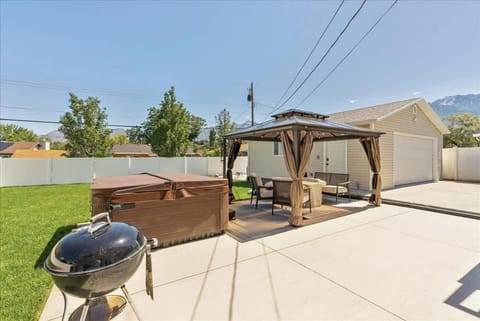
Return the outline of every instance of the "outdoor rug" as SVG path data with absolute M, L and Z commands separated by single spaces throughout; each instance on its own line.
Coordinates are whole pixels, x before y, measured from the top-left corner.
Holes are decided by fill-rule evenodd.
M 236 219 L 229 221 L 226 233 L 241 243 L 289 231 L 295 229 L 295 227 L 290 226 L 288 222 L 288 218 L 290 214 L 290 207 L 281 208 L 280 206 L 275 206 L 274 215 L 271 214 L 271 203 L 264 202 L 258 205 L 257 210 L 254 204 L 250 205 L 250 202 L 234 202 L 231 207 L 236 211 Z M 352 203 L 342 203 L 336 204 L 327 198 L 324 198 L 322 206 L 313 208 L 310 214 L 308 209 L 304 209 L 303 213 L 304 221 L 304 226 L 314 224 L 352 214 L 367 209 L 368 205 L 366 203 L 358 204 L 358 202 Z

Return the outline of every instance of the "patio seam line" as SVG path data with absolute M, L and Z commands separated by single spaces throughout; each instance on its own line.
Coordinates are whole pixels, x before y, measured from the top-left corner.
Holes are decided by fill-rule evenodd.
M 275 249 L 267 245 L 273 251 L 279 251 L 287 249 L 312 242 L 323 238 L 332 236 L 341 233 L 359 228 L 364 227 L 368 225 L 373 225 L 372 223 L 378 222 L 384 220 L 395 217 L 400 215 L 404 215 L 412 211 L 413 210 L 409 210 L 404 212 L 399 213 L 386 217 L 376 220 L 368 222 L 364 222 L 357 225 L 340 230 L 330 233 L 323 235 L 307 240 L 287 246 L 277 249 Z M 258 242 L 257 240 L 254 241 Z
M 480 220 L 480 214 L 475 212 L 443 207 L 433 205 L 423 204 L 415 202 L 410 202 L 397 200 L 393 199 L 383 198 L 383 202 L 386 204 L 417 209 L 426 211 L 455 216 Z
M 194 305 L 191 317 L 190 316 L 190 321 L 192 321 L 195 319 L 195 315 L 197 311 L 205 286 L 209 273 L 217 248 L 219 240 L 219 238 L 217 237 L 207 266 L 207 271 L 204 275 L 200 289 L 197 295 L 197 298 Z
M 429 241 L 434 243 L 438 243 L 447 246 L 459 249 L 462 249 L 471 252 L 476 253 L 480 253 L 480 249 L 477 250 L 460 246 L 450 243 L 444 242 L 437 240 L 420 236 L 415 234 L 403 232 L 396 230 L 392 228 L 382 226 L 373 224 L 374 227 L 388 231 L 394 232 L 400 234 L 418 239 L 425 241 Z
M 235 233 L 232 233 L 228 231 L 225 231 L 225 234 L 233 239 L 237 242 L 244 243 L 257 240 L 252 239 L 252 237 L 256 237 L 248 233 L 246 233 L 239 231 L 235 231 Z M 246 241 L 241 242 L 239 241 L 233 236 L 236 233 L 241 234 L 241 235 L 246 237 Z M 263 235 L 259 237 L 256 238 L 258 239 L 262 239 L 265 237 L 272 236 L 270 235 Z M 294 230 L 294 228 L 289 229 L 292 230 Z M 289 227 L 288 225 L 284 227 Z M 238 224 L 237 226 L 239 226 Z M 249 239 L 251 240 L 248 240 Z
M 235 265 L 235 261 L 233 263 L 222 265 L 211 269 L 196 273 L 192 274 L 173 280 L 156 285 L 153 286 L 153 288 L 161 287 L 167 285 L 168 285 L 194 277 L 200 276 L 206 273 L 212 272 L 223 269 Z M 241 260 L 238 261 L 237 264 L 245 262 L 265 256 L 264 254 L 260 254 Z M 133 294 L 131 295 L 139 294 L 146 291 L 145 290 L 145 289 L 135 291 L 129 293 Z M 269 253 L 266 254 L 268 255 L 272 253 L 273 253 L 273 251 Z
M 302 267 L 308 270 L 324 279 L 354 295 L 367 302 L 388 313 L 396 317 L 401 320 L 407 321 L 408 320 L 382 306 L 374 302 L 358 293 L 339 283 L 317 271 L 298 261 L 292 258 L 285 254 L 278 251 L 274 251 L 284 257 L 288 259 Z
M 468 218 L 480 219 L 480 214 L 476 212 L 444 207 L 440 206 L 424 204 L 417 202 L 413 202 L 403 201 L 388 197 L 390 196 L 382 194 L 382 202 L 386 204 L 417 209 L 445 214 L 450 215 Z M 352 192 L 351 197 L 355 199 L 368 200 L 371 194 L 360 193 L 356 193 Z M 451 192 L 445 190 L 444 193 L 465 194 L 462 192 Z M 474 196 L 477 196 L 476 192 L 466 192 Z M 390 190 L 384 192 L 386 193 L 390 191 Z
M 266 249 L 269 247 L 264 244 L 263 239 L 262 242 L 262 246 L 264 254 L 265 262 L 267 270 L 268 275 L 268 279 L 269 281 L 272 294 L 272 298 L 273 300 L 275 313 L 278 321 L 282 320 L 281 317 L 279 308 L 278 304 L 278 300 L 276 295 L 275 288 L 271 271 L 270 265 L 267 254 Z

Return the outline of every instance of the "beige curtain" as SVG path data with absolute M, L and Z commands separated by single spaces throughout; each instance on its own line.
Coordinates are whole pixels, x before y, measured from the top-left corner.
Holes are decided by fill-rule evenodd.
M 289 174 L 292 179 L 290 194 L 292 207 L 292 211 L 289 219 L 289 223 L 294 226 L 302 226 L 303 224 L 302 212 L 303 202 L 303 186 L 302 181 L 311 153 L 313 146 L 313 137 L 310 131 L 285 131 L 281 132 L 281 138 L 284 150 L 284 161 Z
M 368 137 L 366 138 L 361 138 L 360 141 L 363 147 L 369 161 L 370 167 L 373 172 L 372 183 L 372 190 L 369 202 L 378 206 L 381 205 L 381 189 L 382 185 L 380 173 L 381 169 L 381 165 L 379 143 L 379 137 Z

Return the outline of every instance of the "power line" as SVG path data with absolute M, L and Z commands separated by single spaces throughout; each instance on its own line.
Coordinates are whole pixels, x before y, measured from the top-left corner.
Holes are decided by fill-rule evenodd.
M 18 119 L 4 118 L 0 118 L 0 120 L 6 121 L 25 122 L 37 123 L 56 124 L 61 124 L 60 122 L 56 121 L 35 120 L 23 119 Z M 125 127 L 132 128 L 139 127 L 141 126 L 124 125 L 112 124 L 108 124 L 105 126 L 110 127 Z
M 272 113 L 278 110 L 284 106 L 298 91 L 306 82 L 308 80 L 318 67 L 324 60 L 328 54 L 333 48 L 344 33 L 348 28 L 353 20 L 354 20 L 361 10 L 365 4 L 367 0 L 363 0 L 360 6 L 353 15 L 339 34 L 336 39 L 330 46 L 320 60 L 314 67 L 312 70 L 307 76 L 294 91 L 282 104 L 277 107 L 276 108 Z
M 129 96 L 139 98 L 154 98 L 161 99 L 164 97 L 128 92 L 120 92 L 107 90 L 87 88 L 82 88 L 65 85 L 53 84 L 32 81 L 22 80 L 16 80 L 12 79 L 2 78 L 1 80 L 3 84 L 18 86 L 24 86 L 29 87 L 50 89 L 59 90 L 73 90 L 85 92 L 95 92 L 107 95 L 123 97 Z
M 0 79 L 0 84 L 4 85 L 23 86 L 28 87 L 49 89 L 65 91 L 63 90 L 73 90 L 83 92 L 93 92 L 105 95 L 112 96 L 122 97 L 143 98 L 152 98 L 161 100 L 165 97 L 147 94 L 131 92 L 122 92 L 110 90 L 97 89 L 91 88 L 83 88 L 75 87 L 63 84 L 52 84 L 40 82 L 25 80 L 19 80 L 4 78 Z M 183 101 L 183 103 L 198 105 L 230 106 L 233 105 L 228 103 L 210 102 L 199 102 Z
M 300 68 L 293 79 L 288 86 L 276 104 L 275 109 L 280 103 L 290 89 L 309 60 L 315 50 L 319 44 L 328 29 L 340 10 L 343 5 L 345 0 L 342 0 L 340 4 L 331 18 L 327 25 L 318 39 Z
M 16 106 L 0 105 L 0 108 L 10 109 L 27 110 L 39 111 L 54 112 L 60 112 L 64 113 L 66 111 L 64 110 L 56 110 L 40 108 L 28 107 L 20 106 Z
M 348 57 L 359 45 L 373 30 L 378 24 L 388 13 L 395 5 L 398 1 L 399 0 L 395 0 L 390 6 L 380 17 L 374 24 L 361 38 L 350 50 L 337 64 L 322 80 L 297 106 L 297 108 L 299 107 L 323 84 Z

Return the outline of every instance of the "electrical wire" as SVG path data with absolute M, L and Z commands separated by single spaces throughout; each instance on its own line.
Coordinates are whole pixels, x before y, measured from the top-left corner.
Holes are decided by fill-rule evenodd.
M 163 99 L 163 97 L 130 92 L 120 92 L 107 90 L 87 88 L 82 88 L 65 85 L 53 84 L 32 81 L 22 80 L 16 80 L 12 79 L 2 78 L 1 80 L 2 84 L 12 85 L 17 86 L 24 86 L 28 87 L 49 89 L 60 90 L 72 90 L 84 92 L 94 92 L 107 95 L 123 97 L 148 98 L 152 98 Z
M 24 86 L 28 87 L 49 89 L 56 90 L 72 90 L 82 92 L 92 92 L 105 95 L 112 96 L 122 97 L 143 98 L 152 98 L 161 100 L 165 97 L 161 96 L 130 92 L 120 92 L 111 90 L 107 90 L 90 88 L 82 88 L 76 87 L 60 84 L 52 84 L 40 82 L 25 80 L 18 80 L 6 78 L 0 78 L 0 85 Z M 230 106 L 232 105 L 227 103 L 209 102 L 199 102 L 183 101 L 183 103 L 191 104 L 196 105 L 201 105 Z
M 0 108 L 9 109 L 28 110 L 38 111 L 53 112 L 58 112 L 65 113 L 65 110 L 56 110 L 40 108 L 17 106 L 0 105 Z
M 337 64 L 322 80 L 296 107 L 297 108 L 299 107 L 323 84 L 348 57 L 373 30 L 395 5 L 398 1 L 399 0 L 395 0 L 390 6 L 380 17 L 374 24 L 360 39 L 349 51 Z
M 274 108 L 276 108 L 280 103 L 290 89 L 309 60 L 315 50 L 324 36 L 326 32 L 337 15 L 343 5 L 345 0 L 342 0 L 340 4 L 337 8 L 335 12 L 326 26 L 318 39 L 300 68 L 293 79 L 288 86 L 286 90 L 285 90 L 280 98 L 277 102 Z
M 35 120 L 23 119 L 18 119 L 4 118 L 0 118 L 0 120 L 5 121 L 25 122 L 37 123 L 54 124 L 61 124 L 60 122 L 56 121 Z M 107 124 L 106 127 L 125 127 L 130 128 L 141 127 L 139 126 L 125 125 L 111 124 Z
M 353 15 L 339 34 L 335 40 L 330 46 L 320 60 L 314 67 L 307 76 L 287 99 L 280 105 L 273 110 L 272 113 L 278 110 L 284 106 L 299 90 L 306 82 L 311 76 L 333 48 L 344 33 L 348 28 L 352 22 L 357 16 L 362 9 L 365 4 L 367 0 L 363 0 L 360 6 Z

